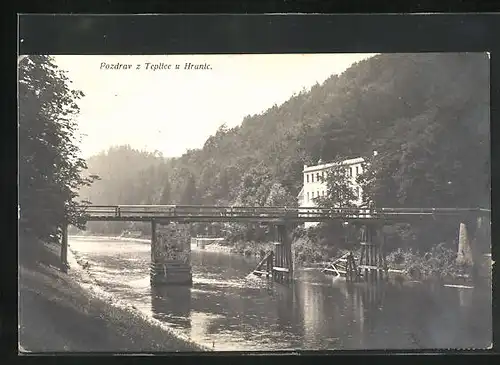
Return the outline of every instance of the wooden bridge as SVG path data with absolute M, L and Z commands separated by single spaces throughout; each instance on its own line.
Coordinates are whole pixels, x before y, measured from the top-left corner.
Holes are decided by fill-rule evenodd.
M 281 224 L 285 222 L 293 223 L 314 222 L 322 222 L 334 220 L 366 222 L 374 221 L 399 222 L 407 222 L 415 219 L 436 218 L 440 216 L 468 217 L 489 214 L 490 210 L 482 209 L 456 208 L 375 208 L 371 209 L 361 208 L 332 208 L 302 207 L 298 208 L 288 207 L 265 207 L 231 206 L 174 205 L 114 205 L 106 206 L 91 205 L 79 207 L 88 221 L 169 221 L 192 222 L 240 222 Z
M 382 269 L 380 257 L 381 253 L 376 242 L 381 226 L 400 222 L 410 223 L 415 220 L 434 219 L 441 217 L 453 217 L 461 222 L 472 222 L 478 217 L 490 214 L 490 210 L 482 209 L 458 208 L 334 208 L 308 207 L 261 207 L 237 206 L 170 205 L 88 205 L 80 206 L 81 212 L 87 221 L 138 221 L 151 222 L 152 228 L 152 245 L 156 242 L 156 225 L 174 222 L 186 223 L 195 222 L 235 222 L 268 224 L 276 227 L 276 239 L 274 251 L 263 260 L 256 269 L 255 273 L 259 275 L 265 274 L 279 281 L 287 281 L 293 279 L 293 269 L 290 230 L 294 225 L 306 222 L 316 222 L 339 221 L 356 223 L 362 228 L 362 257 L 357 269 L 364 269 L 366 275 L 370 272 L 378 273 Z M 67 247 L 67 227 L 63 227 L 61 259 L 66 263 Z M 266 270 L 260 270 L 265 266 Z

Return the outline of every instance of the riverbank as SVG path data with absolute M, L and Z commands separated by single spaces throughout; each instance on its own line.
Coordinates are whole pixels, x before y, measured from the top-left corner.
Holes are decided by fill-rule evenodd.
M 452 250 L 437 246 L 425 255 L 419 255 L 412 252 L 399 249 L 387 255 L 386 260 L 388 268 L 388 274 L 396 279 L 407 281 L 441 281 L 448 284 L 460 284 L 474 281 L 470 268 L 456 263 L 456 253 Z M 305 246 L 303 242 L 294 245 L 295 269 L 321 269 L 326 267 L 337 258 L 347 254 L 349 250 L 336 250 L 334 257 L 332 252 L 323 252 L 319 250 L 314 250 L 314 246 Z M 216 243 L 205 246 L 205 250 L 215 252 L 225 252 L 250 257 L 250 256 L 259 258 L 263 252 L 267 252 L 273 248 L 271 243 L 246 242 L 238 241 L 229 246 Z M 485 262 L 479 263 L 478 279 L 485 281 L 491 280 L 491 272 L 492 260 L 485 255 Z M 360 249 L 352 252 L 355 257 L 360 258 Z
M 139 242 L 146 243 L 150 244 L 152 239 L 148 238 L 124 237 L 120 236 L 104 236 L 98 235 L 94 236 L 90 235 L 69 235 L 68 237 L 69 239 L 86 240 L 93 240 L 91 241 L 100 240 L 107 240 L 126 241 Z
M 45 244 L 38 242 L 32 242 L 27 250 L 20 250 L 19 283 L 19 345 L 27 352 L 165 352 L 204 351 L 208 349 L 179 336 L 167 328 L 161 326 L 161 322 L 148 318 L 133 307 L 128 307 L 122 303 L 115 303 L 111 296 L 106 297 L 92 281 L 88 274 L 76 263 L 76 259 L 69 251 L 68 258 L 70 265 L 67 275 L 61 271 L 59 265 L 59 246 L 55 244 Z

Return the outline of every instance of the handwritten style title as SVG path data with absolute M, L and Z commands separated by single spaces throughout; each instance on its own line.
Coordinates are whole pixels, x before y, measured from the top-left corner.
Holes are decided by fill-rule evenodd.
M 195 64 L 188 62 L 184 63 L 184 65 L 178 64 L 170 64 L 161 62 L 157 63 L 146 62 L 144 63 L 133 64 L 111 63 L 101 62 L 100 69 L 103 70 L 139 70 L 143 69 L 152 71 L 165 70 L 210 70 L 212 69 L 211 65 L 207 63 L 199 64 Z

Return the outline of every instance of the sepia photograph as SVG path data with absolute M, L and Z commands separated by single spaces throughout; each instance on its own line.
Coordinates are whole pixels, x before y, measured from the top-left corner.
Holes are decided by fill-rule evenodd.
M 490 57 L 489 52 L 419 53 L 176 54 L 152 55 L 18 55 L 18 105 L 19 353 L 261 352 L 326 350 L 409 350 L 488 349 L 493 345 L 492 308 L 490 111 Z

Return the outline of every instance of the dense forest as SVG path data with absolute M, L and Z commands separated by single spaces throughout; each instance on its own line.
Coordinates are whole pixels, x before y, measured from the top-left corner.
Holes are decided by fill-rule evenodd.
M 89 174 L 99 175 L 101 179 L 81 189 L 81 196 L 95 204 L 222 204 L 249 205 L 294 205 L 302 184 L 302 165 L 344 158 L 363 156 L 371 163 L 362 178 L 366 196 L 378 206 L 403 207 L 490 207 L 489 82 L 489 59 L 487 54 L 472 53 L 446 54 L 416 54 L 390 54 L 378 55 L 354 64 L 340 75 L 333 75 L 324 82 L 293 96 L 281 105 L 274 105 L 260 114 L 245 117 L 239 126 L 232 128 L 223 125 L 198 149 L 189 150 L 180 157 L 167 159 L 158 154 L 135 150 L 127 146 L 117 146 L 88 159 Z M 426 248 L 455 236 L 457 226 L 441 222 L 432 227 L 416 227 L 399 232 L 399 238 L 411 242 L 425 242 Z M 87 224 L 91 231 L 103 233 L 119 233 L 126 228 L 134 228 L 132 224 L 91 223 Z M 135 228 L 148 229 L 135 224 Z

